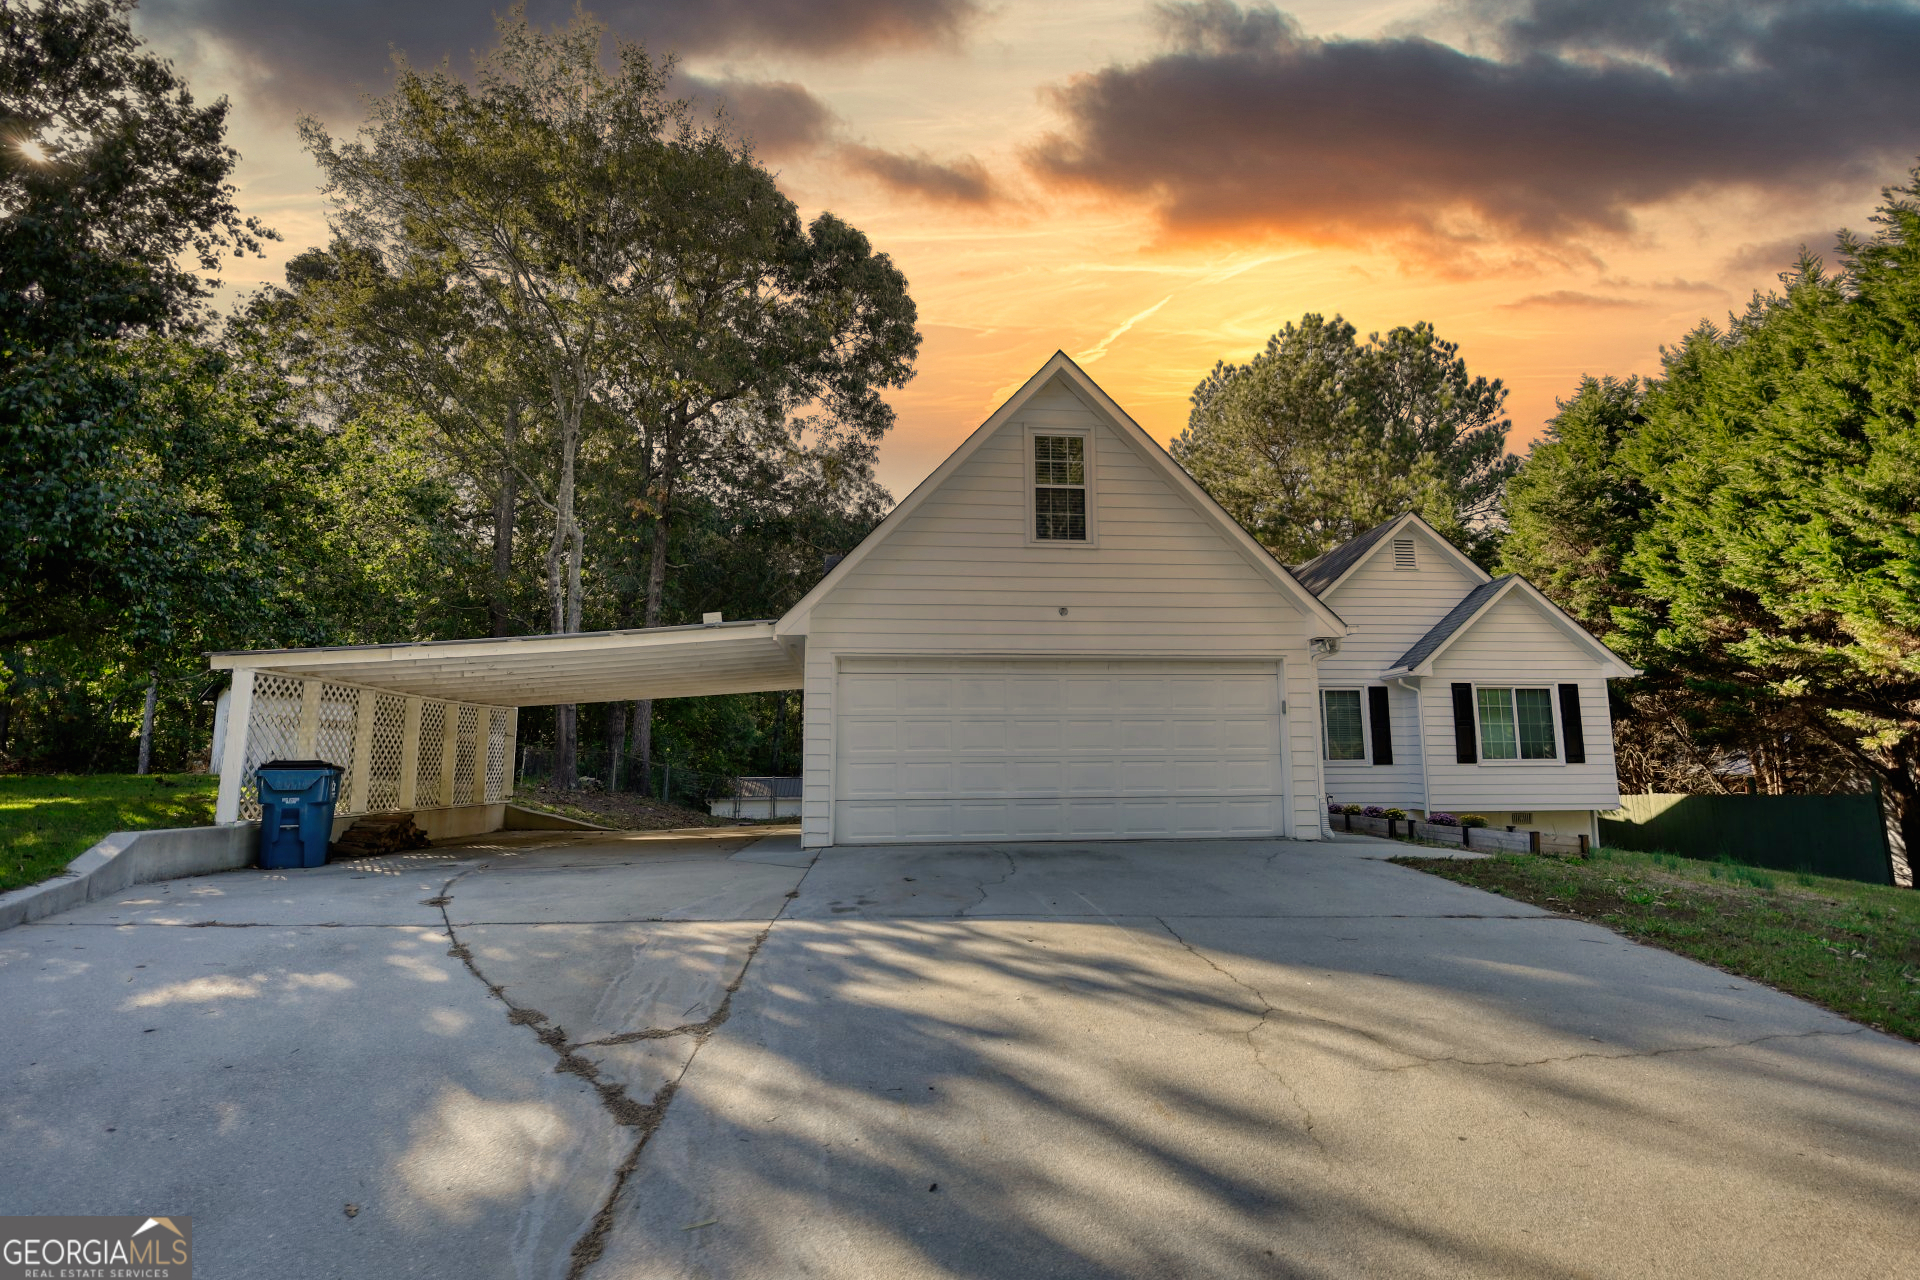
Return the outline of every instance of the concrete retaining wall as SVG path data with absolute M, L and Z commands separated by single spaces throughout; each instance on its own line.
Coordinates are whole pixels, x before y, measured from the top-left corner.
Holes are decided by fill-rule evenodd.
M 503 828 L 508 804 L 492 803 L 411 810 L 416 825 L 431 839 L 438 840 L 491 833 Z M 338 840 L 357 820 L 368 815 L 357 814 L 335 817 L 330 839 Z
M 0 930 L 42 918 L 117 892 L 135 884 L 252 866 L 257 859 L 258 827 L 254 822 L 217 826 L 113 833 L 69 863 L 64 873 L 48 881 L 0 895 Z

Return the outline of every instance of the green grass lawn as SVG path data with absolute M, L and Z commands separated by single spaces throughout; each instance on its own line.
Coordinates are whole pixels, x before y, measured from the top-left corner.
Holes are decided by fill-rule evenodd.
M 1920 892 L 1794 873 L 1602 848 L 1586 860 L 1514 854 L 1475 860 L 1403 857 L 1394 862 L 1612 928 L 1632 939 L 1697 959 L 1823 1006 L 1852 1019 L 1911 1040 L 1920 1040 Z
M 113 831 L 211 825 L 218 780 L 215 776 L 52 775 L 44 776 L 0 776 L 0 892 L 31 885 L 61 872 L 68 862 Z

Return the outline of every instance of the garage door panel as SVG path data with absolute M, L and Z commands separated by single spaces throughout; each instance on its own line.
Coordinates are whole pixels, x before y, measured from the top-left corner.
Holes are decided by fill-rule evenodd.
M 849 798 L 868 799 L 907 794 L 899 783 L 897 764 L 890 762 L 852 763 L 843 765 L 841 771 L 841 783 L 843 794 Z
M 842 673 L 837 729 L 836 839 L 853 842 L 1253 835 L 1277 833 L 1282 821 L 1278 672 L 1238 663 L 1235 671 L 1210 672 L 1200 663 L 1153 671 L 1111 662 L 1068 660 L 1049 671 L 1038 662 L 1007 673 L 926 668 L 887 671 L 870 659 L 866 668 Z
M 954 723 L 951 719 L 935 719 L 916 717 L 902 720 L 899 738 L 900 748 L 904 753 L 935 752 L 945 755 L 951 751 L 953 745 Z
M 1003 760 L 983 761 L 964 760 L 955 763 L 952 770 L 953 790 L 957 795 L 1003 795 L 1008 793 L 1014 785 L 1012 775 L 1013 771 L 1011 763 Z
M 1006 732 L 1006 749 L 1016 754 L 1025 755 L 1042 752 L 1052 753 L 1060 751 L 1065 745 L 1065 728 L 1058 719 L 1024 718 L 1008 722 Z
M 1008 708 L 1006 681 L 994 678 L 955 677 L 954 707 L 960 713 L 1001 712 Z
M 949 711 L 953 709 L 954 693 L 952 677 L 907 677 L 902 680 L 898 696 L 898 707 L 908 711 Z

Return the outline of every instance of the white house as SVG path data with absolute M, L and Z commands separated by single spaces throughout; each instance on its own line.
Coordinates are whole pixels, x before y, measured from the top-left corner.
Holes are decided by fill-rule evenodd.
M 1339 617 L 1262 548 L 1067 357 L 1057 353 L 776 626 L 779 635 L 804 642 L 805 738 L 803 837 L 805 845 L 1133 837 L 1319 836 L 1324 826 L 1314 653 L 1333 649 L 1347 629 Z
M 1448 807 L 1555 830 L 1587 831 L 1591 811 L 1617 804 L 1604 680 L 1630 670 L 1521 580 L 1488 578 L 1416 519 L 1395 520 L 1295 571 L 1274 560 L 1069 358 L 1058 353 L 780 620 L 645 631 L 214 655 L 215 666 L 234 670 L 233 724 L 225 746 L 218 821 L 250 817 L 252 769 L 276 753 L 342 764 L 342 814 L 413 808 L 435 835 L 487 830 L 504 818 L 520 706 L 804 687 L 802 838 L 806 846 L 1105 838 L 1322 836 L 1328 797 L 1423 811 Z
M 1637 673 L 1521 577 L 1492 578 L 1411 513 L 1391 520 L 1293 570 L 1299 581 L 1342 616 L 1350 628 L 1338 652 L 1319 664 L 1325 790 L 1334 802 L 1483 815 L 1493 823 L 1597 839 L 1597 812 L 1619 807 L 1606 680 Z

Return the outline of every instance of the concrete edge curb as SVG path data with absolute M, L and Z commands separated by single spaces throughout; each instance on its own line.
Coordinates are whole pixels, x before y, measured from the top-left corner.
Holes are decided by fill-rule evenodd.
M 504 820 L 501 830 L 517 831 L 524 830 L 559 830 L 614 831 L 618 829 L 522 806 L 509 802 L 504 805 Z
M 258 824 L 243 823 L 218 826 L 114 832 L 71 861 L 62 873 L 42 883 L 0 894 L 0 931 L 62 912 L 114 893 L 135 884 L 243 868 L 254 864 L 258 845 Z

